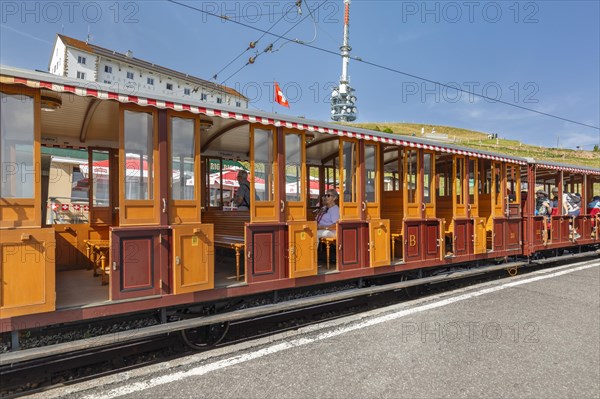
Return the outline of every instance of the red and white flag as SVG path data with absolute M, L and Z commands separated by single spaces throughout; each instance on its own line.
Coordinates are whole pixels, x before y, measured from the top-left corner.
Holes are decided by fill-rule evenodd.
M 275 101 L 281 105 L 289 108 L 289 103 L 287 99 L 284 95 L 280 87 L 277 82 L 274 82 L 275 94 Z

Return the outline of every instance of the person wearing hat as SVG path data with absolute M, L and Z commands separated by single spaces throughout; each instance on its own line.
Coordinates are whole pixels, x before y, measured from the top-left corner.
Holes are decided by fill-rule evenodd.
M 536 193 L 536 200 L 535 215 L 546 216 L 550 216 L 552 211 L 552 207 L 550 201 L 545 191 L 539 189 Z

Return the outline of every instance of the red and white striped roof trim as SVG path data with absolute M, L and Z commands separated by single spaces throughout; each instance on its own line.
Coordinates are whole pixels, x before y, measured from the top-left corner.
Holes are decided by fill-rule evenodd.
M 142 106 L 151 106 L 162 109 L 172 109 L 178 111 L 188 111 L 194 113 L 261 124 L 329 134 L 408 147 L 482 158 L 523 165 L 527 162 L 495 155 L 486 154 L 428 144 L 418 143 L 400 139 L 383 137 L 355 132 L 348 130 L 341 130 L 319 126 L 305 124 L 235 112 L 224 111 L 216 109 L 153 99 L 139 96 L 129 95 L 100 90 L 96 88 L 88 88 L 9 76 L 2 76 L 2 82 L 9 84 L 21 84 L 34 88 L 42 88 L 58 92 L 68 92 L 80 96 L 89 96 L 105 100 L 114 100 L 124 103 L 132 103 Z
M 556 165 L 542 164 L 541 163 L 536 165 L 538 166 L 536 167 L 540 168 L 556 170 L 564 171 L 573 173 L 592 174 L 596 175 L 600 175 L 600 170 L 585 169 L 573 167 Z

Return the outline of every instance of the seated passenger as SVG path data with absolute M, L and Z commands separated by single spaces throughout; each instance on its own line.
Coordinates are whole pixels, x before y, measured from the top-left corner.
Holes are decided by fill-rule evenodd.
M 579 216 L 581 208 L 580 207 L 581 202 L 581 198 L 580 194 L 572 194 L 564 191 L 562 198 L 563 206 L 563 214 L 566 215 L 575 217 Z
M 558 209 L 558 194 L 559 192 L 558 187 L 554 187 L 552 190 L 552 196 L 551 207 L 554 209 Z M 556 212 L 553 214 L 557 214 Z
M 536 193 L 535 215 L 544 216 L 549 216 L 552 212 L 552 208 L 550 204 L 550 200 L 544 190 L 538 190 Z
M 592 216 L 594 216 L 600 214 L 600 196 L 594 196 L 592 200 L 588 205 L 588 213 Z
M 248 179 L 248 173 L 244 170 L 240 170 L 238 173 L 237 178 L 239 186 L 234 197 L 233 201 L 236 205 L 239 211 L 249 210 L 250 204 L 250 185 Z
M 575 228 L 574 223 L 574 218 L 580 215 L 580 211 L 581 197 L 579 193 L 573 194 L 567 192 L 563 192 L 562 200 L 563 202 L 563 214 L 567 215 L 572 217 L 569 228 L 570 232 L 570 236 L 574 239 L 580 238 L 580 235 Z
M 336 224 L 340 216 L 340 211 L 338 205 L 335 204 L 338 197 L 336 190 L 330 188 L 323 197 L 323 202 L 324 206 L 320 209 L 316 219 L 318 227 L 317 238 L 336 238 Z

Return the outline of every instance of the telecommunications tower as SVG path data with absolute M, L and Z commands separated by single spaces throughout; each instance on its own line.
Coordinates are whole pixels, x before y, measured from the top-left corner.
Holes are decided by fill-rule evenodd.
M 349 44 L 349 12 L 351 0 L 344 0 L 345 9 L 344 18 L 344 30 L 343 45 L 340 47 L 342 59 L 342 73 L 338 87 L 333 88 L 331 99 L 331 113 L 333 121 L 347 122 L 351 122 L 357 119 L 356 97 L 354 94 L 354 90 L 349 84 L 348 69 L 351 47 Z

